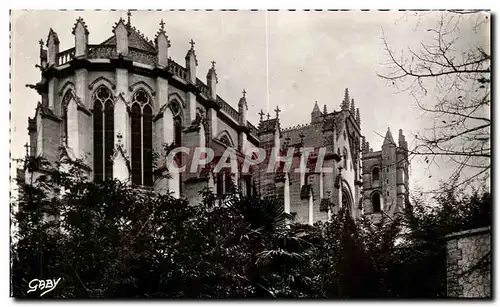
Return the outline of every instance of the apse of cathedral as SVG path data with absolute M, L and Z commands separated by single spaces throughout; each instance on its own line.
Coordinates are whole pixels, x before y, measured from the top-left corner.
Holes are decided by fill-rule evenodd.
M 74 47 L 60 51 L 57 32 L 50 28 L 46 43 L 40 42 L 40 60 L 41 80 L 32 87 L 41 95 L 41 101 L 37 106 L 34 117 L 28 120 L 30 156 L 42 155 L 53 165 L 63 157 L 82 160 L 90 180 L 99 181 L 114 178 L 143 188 L 186 198 L 192 203 L 199 203 L 201 197 L 199 191 L 209 187 L 220 198 L 236 189 L 243 196 L 259 195 L 277 197 L 282 200 L 286 212 L 290 213 L 297 222 L 312 224 L 317 221 L 326 221 L 341 208 L 349 210 L 353 217 L 385 213 L 392 214 L 404 209 L 408 188 L 408 168 L 407 143 L 400 129 L 397 145 L 389 128 L 380 151 L 373 151 L 362 135 L 360 111 L 355 106 L 355 101 L 347 89 L 331 105 L 340 105 L 340 109 L 329 112 L 326 104 L 322 111 L 316 102 L 311 113 L 310 123 L 287 128 L 281 128 L 278 106 L 273 116 L 260 112 L 260 121 L 256 127 L 247 120 L 248 113 L 247 94 L 244 89 L 238 103 L 225 101 L 217 92 L 218 81 L 215 61 L 207 72 L 197 71 L 198 61 L 193 40 L 186 43 L 185 63 L 177 63 L 168 56 L 171 45 L 162 20 L 153 41 L 149 39 L 131 24 L 130 15 L 127 20 L 119 19 L 112 28 L 111 37 L 98 44 L 90 44 L 87 26 L 82 18 L 77 19 L 72 30 L 75 41 Z M 248 170 L 242 169 L 249 152 L 255 153 L 260 149 L 268 155 L 281 155 L 293 148 L 291 157 L 300 170 L 270 171 L 266 163 L 256 164 Z M 213 161 L 224 159 L 224 153 L 231 150 L 236 158 L 237 169 L 226 167 L 215 169 L 209 165 L 192 164 L 200 161 L 199 148 L 210 148 L 214 153 Z M 184 147 L 171 163 L 168 167 L 164 160 L 168 153 Z M 315 167 L 319 159 L 326 172 Z M 38 171 L 50 173 L 50 168 Z

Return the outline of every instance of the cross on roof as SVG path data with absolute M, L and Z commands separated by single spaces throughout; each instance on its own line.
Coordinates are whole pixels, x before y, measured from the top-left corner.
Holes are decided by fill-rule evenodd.
M 260 115 L 260 119 L 262 122 L 263 118 L 263 117 L 265 114 L 261 108 L 260 114 L 259 112 L 258 115 Z
M 189 43 L 191 44 L 191 49 L 193 49 L 195 44 L 195 43 L 192 38 Z
M 243 96 L 244 98 L 246 94 L 247 93 L 245 89 L 244 88 L 242 92 Z
M 165 21 L 164 23 L 163 19 L 161 19 L 160 24 L 159 22 L 162 31 L 163 30 L 164 30 Z
M 212 68 L 216 68 L 215 67 L 216 62 L 215 61 L 211 61 L 212 67 Z
M 127 22 L 130 26 L 131 20 L 131 12 L 129 9 L 127 12 Z
M 278 106 L 277 106 L 275 110 L 274 110 L 276 113 L 276 118 L 279 118 L 279 114 L 281 111 Z
M 270 114 L 268 112 L 267 114 L 267 120 L 271 119 L 270 118 Z

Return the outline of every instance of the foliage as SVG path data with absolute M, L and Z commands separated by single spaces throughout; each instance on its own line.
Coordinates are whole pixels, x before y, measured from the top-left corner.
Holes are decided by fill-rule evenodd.
M 416 201 L 413 215 L 390 218 L 382 216 L 376 221 L 367 217 L 354 222 L 348 211 L 341 210 L 327 223 L 318 222 L 313 226 L 292 223 L 281 202 L 274 198 L 242 197 L 236 193 L 219 200 L 208 190 L 202 191 L 203 201 L 193 206 L 185 200 L 113 180 L 97 183 L 89 181 L 79 161 L 62 161 L 57 170 L 30 177 L 30 183 L 20 182 L 20 196 L 13 217 L 17 230 L 12 246 L 12 289 L 14 297 L 38 297 L 40 292 L 26 293 L 31 279 L 62 278 L 58 287 L 43 297 L 72 298 L 321 298 L 434 297 L 443 296 L 443 244 L 445 234 L 466 227 L 473 227 L 490 223 L 490 195 L 461 195 L 451 186 L 448 194 L 437 199 L 442 206 L 432 209 Z M 40 169 L 46 162 L 40 157 L 27 162 L 30 170 Z M 401 231 L 404 226 L 412 231 Z

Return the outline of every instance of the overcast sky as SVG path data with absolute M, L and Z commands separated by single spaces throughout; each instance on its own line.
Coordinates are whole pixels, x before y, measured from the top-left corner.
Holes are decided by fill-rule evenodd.
M 249 107 L 249 120 L 257 126 L 259 109 L 271 112 L 278 105 L 282 111 L 280 115 L 282 127 L 288 127 L 309 122 L 312 109 L 316 99 L 322 111 L 325 103 L 329 111 L 338 110 L 346 87 L 360 109 L 362 133 L 375 151 L 380 149 L 386 131 L 389 126 L 397 143 L 398 129 L 403 129 L 410 147 L 415 133 L 430 123 L 416 107 L 412 97 L 406 93 L 399 93 L 375 74 L 383 70 L 381 63 L 387 60 L 381 41 L 382 34 L 386 37 L 394 50 L 398 52 L 408 46 L 414 46 L 431 38 L 425 29 L 434 26 L 441 14 L 437 12 L 428 12 L 419 17 L 414 13 L 392 12 L 156 12 L 132 12 L 131 23 L 148 37 L 153 40 L 161 18 L 166 22 L 165 28 L 171 42 L 169 53 L 173 60 L 184 65 L 184 57 L 189 47 L 188 41 L 193 38 L 198 61 L 198 77 L 204 80 L 211 61 L 215 61 L 219 81 L 217 88 L 219 95 L 236 108 L 242 90 L 246 88 Z M 81 16 L 89 27 L 89 44 L 98 44 L 113 35 L 112 26 L 121 17 L 126 18 L 126 11 L 86 11 L 82 12 L 46 11 L 12 11 L 11 18 L 11 152 L 13 157 L 21 157 L 24 152 L 23 144 L 28 141 L 27 118 L 33 116 L 39 96 L 35 91 L 25 87 L 27 83 L 34 84 L 40 80 L 40 71 L 33 66 L 39 63 L 39 39 L 46 41 L 50 27 L 59 35 L 61 51 L 75 46 L 71 31 L 76 19 Z M 428 171 L 419 159 L 413 159 L 411 171 L 411 187 L 434 188 L 439 179 L 445 179 L 449 172 L 445 166 Z M 478 37 L 465 35 L 459 39 L 459 44 L 466 46 L 477 40 L 489 40 L 489 36 Z

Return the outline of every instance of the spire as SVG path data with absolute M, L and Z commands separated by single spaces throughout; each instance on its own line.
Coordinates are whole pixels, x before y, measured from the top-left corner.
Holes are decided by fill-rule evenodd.
M 80 15 L 76 21 L 72 29 L 72 34 L 75 35 L 75 31 L 78 25 L 81 24 L 84 30 L 85 35 L 88 35 L 89 33 L 88 28 L 85 22 L 81 16 Z
M 246 99 L 246 93 L 247 93 L 245 89 L 243 89 L 242 93 L 242 97 L 240 99 L 238 104 L 239 106 L 243 106 L 247 109 L 248 109 Z
M 318 105 L 317 101 L 315 101 L 315 105 L 314 105 L 312 113 L 321 113 L 321 112 Z
M 356 108 L 355 122 L 356 121 L 358 125 L 359 127 L 361 123 L 360 120 L 360 113 L 359 108 Z
M 327 106 L 328 105 L 324 104 L 323 113 L 325 115 L 327 115 Z
M 247 93 L 245 89 L 243 89 L 242 94 L 242 96 L 239 101 L 238 106 L 238 111 L 240 115 L 240 125 L 245 126 L 247 125 L 247 115 L 248 107 L 246 99 L 246 93 Z
M 392 136 L 389 126 L 385 136 L 384 141 L 382 146 L 393 145 L 395 146 L 395 144 L 394 140 Z
M 317 101 L 316 100 L 314 107 L 313 106 L 313 111 L 311 113 L 311 123 L 317 123 L 321 121 L 322 115 L 322 114 L 319 108 Z
M 343 110 L 349 110 L 349 100 L 350 102 L 349 96 L 349 92 L 347 87 L 345 90 L 344 98 L 341 106 L 342 111 Z
M 197 67 L 198 63 L 195 52 L 194 47 L 195 43 L 193 39 L 191 39 L 189 43 L 191 46 L 187 53 L 185 57 L 187 59 L 191 57 L 191 56 L 193 57 L 195 61 L 195 64 Z
M 351 103 L 350 110 L 353 116 L 354 116 L 355 112 L 355 106 L 354 99 L 351 99 Z

